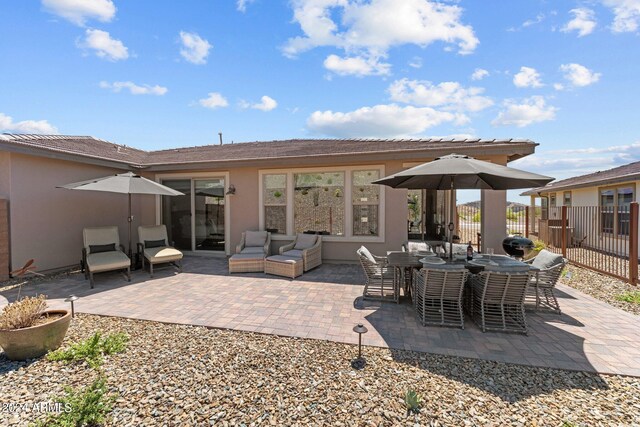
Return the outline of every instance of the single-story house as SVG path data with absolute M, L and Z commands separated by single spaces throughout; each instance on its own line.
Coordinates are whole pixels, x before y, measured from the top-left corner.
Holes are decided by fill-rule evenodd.
M 640 187 L 640 162 L 634 162 L 622 166 L 553 182 L 543 187 L 535 188 L 522 193 L 521 196 L 530 196 L 532 207 L 537 197 L 541 199 L 542 212 L 540 229 L 542 240 L 559 240 L 551 235 L 544 239 L 545 225 L 550 224 L 553 228 L 561 225 L 562 206 L 573 207 L 566 213 L 570 237 L 567 246 L 588 246 L 623 255 L 628 254 L 629 222 L 629 203 L 639 201 L 637 191 Z
M 183 192 L 184 196 L 169 197 L 134 195 L 132 199 L 134 244 L 138 225 L 164 223 L 177 247 L 188 253 L 227 256 L 233 253 L 243 231 L 252 228 L 272 231 L 272 251 L 292 240 L 297 232 L 314 231 L 323 234 L 323 261 L 330 262 L 356 260 L 355 249 L 364 244 L 377 254 L 398 249 L 407 237 L 407 191 L 369 184 L 374 180 L 450 153 L 464 154 L 503 165 L 533 153 L 537 144 L 530 140 L 516 139 L 485 140 L 481 139 L 304 139 L 223 144 L 152 151 L 146 151 L 86 136 L 0 134 L 0 254 L 9 252 L 4 267 L 0 257 L 0 274 L 23 264 L 27 259 L 34 258 L 40 271 L 78 264 L 81 258 L 82 228 L 93 226 L 118 225 L 123 243 L 127 237 L 127 204 L 125 195 L 86 191 L 74 191 L 56 188 L 63 184 L 130 171 Z M 483 244 L 498 248 L 504 236 L 506 208 L 506 191 L 482 191 L 483 206 L 488 213 L 482 216 Z M 447 209 L 427 217 L 427 222 L 449 223 Z M 5 205 L 7 233 L 2 234 L 3 207 Z

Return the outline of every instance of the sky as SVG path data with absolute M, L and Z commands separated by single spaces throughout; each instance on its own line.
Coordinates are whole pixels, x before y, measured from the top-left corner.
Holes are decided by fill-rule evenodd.
M 435 137 L 528 138 L 539 144 L 536 153 L 509 165 L 561 179 L 640 160 L 640 0 L 518 0 L 449 1 L 409 0 L 189 0 L 183 2 L 98 0 L 0 1 L 0 59 L 0 132 L 87 135 L 147 150 L 217 143 L 220 131 L 226 143 L 297 138 L 412 138 Z

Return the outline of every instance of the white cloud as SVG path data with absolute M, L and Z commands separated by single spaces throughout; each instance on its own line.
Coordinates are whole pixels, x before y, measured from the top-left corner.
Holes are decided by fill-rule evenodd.
M 166 94 L 168 90 L 167 88 L 159 85 L 151 86 L 146 84 L 138 85 L 130 81 L 122 82 L 116 82 L 110 83 L 102 80 L 99 84 L 100 88 L 109 89 L 115 92 L 119 92 L 123 89 L 128 89 L 131 94 L 136 95 L 156 95 L 160 96 Z
M 83 48 L 93 49 L 98 57 L 113 61 L 123 60 L 129 58 L 128 48 L 119 40 L 111 38 L 110 34 L 105 31 L 93 29 L 87 29 L 85 40 L 78 44 L 78 45 Z
M 421 57 L 415 56 L 408 63 L 408 64 L 410 67 L 418 69 L 422 67 L 423 66 L 423 62 Z
M 301 53 L 320 46 L 331 46 L 345 51 L 347 57 L 375 58 L 386 57 L 388 51 L 391 47 L 406 44 L 412 44 L 425 47 L 437 41 L 457 45 L 459 54 L 468 54 L 474 51 L 479 42 L 475 35 L 471 26 L 461 23 L 462 10 L 459 6 L 424 0 L 373 0 L 366 2 L 355 0 L 292 0 L 294 20 L 299 24 L 304 35 L 289 39 L 283 48 L 283 53 L 289 57 L 294 57 Z
M 569 64 L 562 64 L 559 69 L 564 72 L 564 78 L 568 81 L 574 86 L 582 87 L 590 85 L 597 82 L 601 76 L 601 73 L 595 73 L 584 66 L 574 63 Z
M 534 96 L 524 99 L 520 104 L 512 100 L 506 100 L 504 103 L 505 110 L 501 111 L 491 124 L 495 126 L 507 126 L 511 125 L 519 127 L 524 127 L 532 124 L 555 119 L 556 107 L 546 105 L 545 99 L 540 96 Z
M 542 87 L 543 85 L 540 80 L 540 74 L 533 68 L 523 66 L 518 73 L 514 75 L 513 82 L 516 87 L 524 88 L 525 87 L 531 87 L 535 88 Z
M 490 75 L 490 74 L 487 70 L 479 68 L 476 68 L 472 74 L 471 77 L 472 80 L 481 80 Z
M 612 31 L 617 33 L 622 32 L 634 32 L 638 29 L 638 25 L 640 20 L 640 0 L 602 0 L 602 3 L 606 6 L 612 9 L 615 16 L 612 26 Z
M 42 5 L 46 10 L 67 20 L 79 26 L 84 26 L 88 19 L 96 19 L 102 22 L 110 22 L 114 17 L 117 9 L 111 0 L 42 0 Z
M 42 134 L 58 134 L 58 129 L 45 120 L 41 120 L 37 121 L 33 120 L 27 120 L 18 122 L 14 122 L 12 117 L 11 117 L 0 112 L 0 131 L 5 132 L 25 133 Z
M 554 83 L 553 86 L 555 90 L 560 91 L 561 91 L 565 89 L 565 86 L 563 84 L 559 83 Z
M 582 37 L 592 33 L 598 23 L 595 19 L 595 15 L 593 10 L 586 8 L 577 8 L 570 11 L 573 15 L 573 19 L 566 23 L 561 29 L 562 32 L 578 31 L 578 37 Z
M 182 47 L 180 51 L 181 56 L 191 63 L 200 65 L 206 63 L 206 59 L 212 46 L 208 41 L 200 37 L 198 34 L 181 31 L 180 36 Z
M 328 70 L 340 75 L 352 75 L 360 77 L 371 75 L 388 75 L 390 70 L 391 64 L 380 62 L 378 57 L 370 57 L 366 58 L 355 56 L 357 57 L 351 57 L 341 58 L 337 55 L 331 54 L 324 60 L 324 67 Z
M 229 105 L 227 99 L 218 92 L 209 92 L 207 98 L 203 98 L 198 101 L 201 106 L 212 109 L 226 107 Z
M 465 88 L 456 82 L 444 82 L 434 85 L 428 81 L 409 80 L 405 78 L 394 82 L 389 86 L 388 91 L 393 101 L 429 107 L 441 107 L 445 110 L 452 110 L 460 112 L 468 111 L 473 112 L 480 111 L 493 105 L 493 101 L 489 98 L 481 95 L 484 91 L 484 88 L 473 87 Z
M 243 13 L 246 12 L 246 8 L 248 4 L 252 3 L 255 0 L 237 0 L 236 5 L 237 3 L 237 10 Z
M 240 101 L 240 108 L 249 108 L 256 109 L 267 112 L 273 110 L 278 106 L 277 101 L 270 97 L 265 95 L 261 97 L 261 102 L 257 103 L 251 104 L 245 101 Z
M 524 28 L 538 24 L 544 21 L 545 17 L 545 15 L 541 13 L 540 13 L 533 19 L 525 20 L 527 21 L 523 22 L 522 27 Z
M 454 122 L 460 117 L 454 113 L 440 111 L 427 107 L 420 108 L 409 106 L 401 107 L 394 104 L 378 105 L 371 107 L 363 107 L 350 112 L 315 111 L 307 120 L 307 128 L 315 133 L 336 137 L 398 137 L 418 134 L 423 132 L 427 129 L 445 122 Z

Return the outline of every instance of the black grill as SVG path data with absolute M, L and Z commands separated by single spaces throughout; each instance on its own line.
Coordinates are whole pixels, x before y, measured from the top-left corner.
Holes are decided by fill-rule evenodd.
M 534 245 L 530 239 L 525 238 L 521 236 L 511 236 L 504 239 L 502 243 L 503 248 L 505 252 L 511 256 L 520 258 L 524 257 L 526 253 L 533 249 Z

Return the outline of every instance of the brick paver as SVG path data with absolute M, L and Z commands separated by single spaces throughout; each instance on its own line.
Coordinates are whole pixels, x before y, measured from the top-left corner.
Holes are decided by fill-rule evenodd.
M 420 325 L 408 300 L 399 303 L 362 301 L 364 278 L 358 265 L 323 265 L 293 280 L 257 273 L 228 275 L 226 259 L 190 256 L 184 259 L 184 272 L 179 274 L 172 268 L 159 269 L 152 280 L 143 270 L 134 272 L 130 284 L 118 273 L 97 274 L 94 290 L 81 274 L 27 288 L 22 294 L 46 293 L 52 308 L 69 306 L 62 300 L 72 293 L 82 298 L 75 303 L 78 312 L 212 327 L 350 343 L 357 343 L 357 335 L 350 330 L 357 323 L 364 323 L 370 331 L 362 338 L 365 344 L 370 345 L 538 366 L 640 376 L 640 330 L 637 317 L 564 286 L 557 286 L 563 315 L 546 312 L 526 314 L 530 329 L 529 336 L 489 332 L 484 333 L 469 319 L 464 330 Z M 0 307 L 16 298 L 16 291 L 0 293 Z

